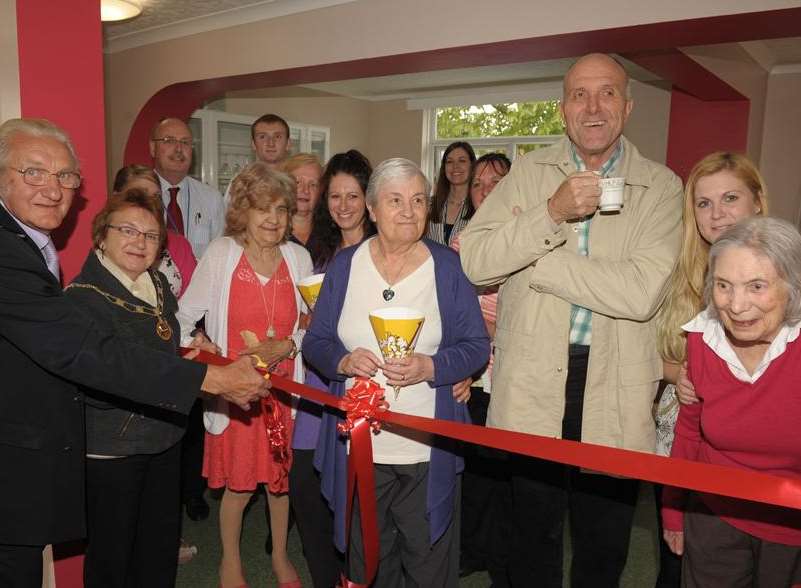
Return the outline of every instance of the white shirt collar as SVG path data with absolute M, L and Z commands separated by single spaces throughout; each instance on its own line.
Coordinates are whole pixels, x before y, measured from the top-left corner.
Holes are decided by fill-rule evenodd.
M 741 381 L 753 383 L 766 371 L 772 361 L 781 355 L 786 350 L 787 344 L 797 339 L 801 330 L 801 322 L 791 325 L 785 324 L 776 335 L 753 374 L 749 374 L 738 357 L 727 338 L 722 324 L 718 319 L 710 317 L 708 309 L 704 309 L 690 321 L 681 327 L 685 332 L 702 332 L 702 339 L 713 352 L 726 362 L 732 374 Z
M 188 181 L 187 179 L 189 176 L 185 176 L 182 180 L 175 184 L 172 184 L 167 180 L 163 177 L 154 170 L 162 185 L 163 191 L 162 189 L 163 194 L 166 194 L 166 189 L 170 187 L 177 186 L 183 191 L 184 191 Z

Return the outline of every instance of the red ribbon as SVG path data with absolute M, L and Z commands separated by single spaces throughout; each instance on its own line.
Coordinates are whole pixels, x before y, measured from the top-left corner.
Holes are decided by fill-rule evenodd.
M 270 450 L 273 455 L 276 462 L 280 464 L 286 464 L 289 458 L 289 441 L 286 427 L 283 422 L 281 416 L 281 408 L 277 400 L 271 395 L 262 400 L 262 416 L 267 432 Z
M 472 425 L 468 425 L 393 412 L 389 410 L 373 409 L 361 416 L 347 414 L 349 405 L 366 410 L 360 402 L 348 404 L 347 398 L 341 399 L 322 391 L 273 375 L 271 379 L 274 387 L 343 411 L 352 423 L 348 478 L 348 488 L 350 497 L 352 477 L 358 486 L 365 551 L 365 567 L 373 573 L 366 575 L 366 585 L 371 584 L 377 565 L 378 544 L 372 462 L 372 451 L 369 429 L 377 420 L 413 430 L 422 431 L 450 438 L 621 477 L 636 479 L 741 499 L 797 509 L 801 509 L 801 480 L 675 458 L 669 458 L 641 452 Z M 202 351 L 195 360 L 216 365 L 226 365 L 231 361 Z M 368 559 L 368 543 L 373 545 L 369 552 L 375 559 Z M 363 586 L 347 582 L 346 587 Z
M 372 451 L 371 430 L 377 432 L 380 428 L 378 414 L 387 410 L 389 405 L 384 399 L 384 389 L 368 378 L 357 377 L 354 386 L 347 390 L 339 405 L 346 413 L 344 421 L 337 426 L 339 433 L 350 436 L 350 446 L 348 458 L 346 504 L 346 537 L 350 536 L 353 500 L 358 495 L 360 512 L 361 530 L 363 539 L 366 583 L 362 584 L 351 581 L 343 575 L 340 579 L 340 588 L 367 588 L 372 582 L 377 570 L 379 551 L 377 512 Z

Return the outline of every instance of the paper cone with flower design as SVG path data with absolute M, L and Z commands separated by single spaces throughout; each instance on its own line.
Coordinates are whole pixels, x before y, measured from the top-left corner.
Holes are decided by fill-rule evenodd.
M 321 273 L 319 274 L 314 274 L 298 281 L 297 287 L 303 299 L 306 303 L 309 309 L 313 310 L 320 292 L 325 273 Z
M 384 359 L 397 358 L 404 358 L 412 355 L 424 318 L 423 313 L 415 309 L 406 307 L 396 307 L 375 310 L 370 313 L 369 319 L 380 349 Z M 395 385 L 394 390 L 396 400 L 399 393 L 400 387 Z

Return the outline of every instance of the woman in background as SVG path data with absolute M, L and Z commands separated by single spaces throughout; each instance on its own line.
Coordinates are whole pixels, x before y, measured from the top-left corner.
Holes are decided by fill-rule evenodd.
M 301 314 L 305 308 L 295 284 L 312 273 L 311 259 L 304 247 L 287 241 L 291 233 L 290 219 L 295 211 L 295 187 L 292 178 L 285 174 L 272 171 L 260 160 L 249 165 L 233 180 L 224 236 L 211 243 L 199 263 L 193 280 L 181 301 L 178 315 L 183 339 L 188 339 L 197 321 L 205 316 L 207 333 L 225 356 L 254 355 L 273 371 L 299 382 L 303 381 L 302 361 L 296 358 L 303 336 L 299 327 Z M 292 458 L 290 446 L 292 432 L 291 397 L 275 388 L 267 399 L 247 410 L 220 401 L 203 415 L 207 429 L 203 471 L 211 488 L 225 488 L 220 508 L 220 528 L 222 547 L 220 582 L 222 588 L 241 587 L 246 582 L 239 551 L 244 511 L 258 485 L 266 486 L 273 548 L 270 560 L 280 588 L 300 588 L 300 581 L 286 550 L 289 511 L 288 476 Z
M 159 258 L 157 269 L 167 277 L 172 291 L 177 299 L 181 296 L 188 286 L 197 263 L 190 244 L 184 236 L 168 229 L 166 245 Z M 130 188 L 135 188 L 143 190 L 149 194 L 161 196 L 160 184 L 156 175 L 152 168 L 138 164 L 132 164 L 119 169 L 116 174 L 113 185 L 113 193 L 119 193 Z
M 344 561 L 333 545 L 333 515 L 321 494 L 319 475 L 313 467 L 314 452 L 318 441 L 322 408 L 314 402 L 301 399 L 298 406 L 293 439 L 293 464 L 290 473 L 290 500 L 296 518 L 306 560 L 316 588 L 330 588 L 336 583 L 344 568 Z M 315 273 L 324 273 L 332 259 L 339 250 L 358 244 L 375 233 L 375 226 L 368 216 L 365 200 L 365 193 L 372 170 L 370 163 L 357 149 L 333 155 L 326 166 L 321 180 L 322 194 L 314 213 L 313 231 L 307 245 L 312 257 Z M 308 365 L 305 384 L 327 391 L 329 382 Z
M 474 212 L 469 196 L 469 183 L 472 176 L 472 168 L 476 159 L 474 151 L 470 144 L 461 140 L 450 144 L 444 151 L 429 215 L 428 237 L 437 242 L 444 245 L 449 245 L 453 237 L 463 229 Z
M 677 267 L 671 277 L 667 297 L 657 318 L 658 346 L 664 362 L 664 380 L 667 384 L 660 395 L 656 410 L 657 430 L 657 454 L 670 455 L 674 429 L 679 411 L 679 400 L 686 403 L 698 402 L 686 374 L 687 334 L 680 328 L 701 311 L 703 290 L 710 247 L 725 230 L 743 219 L 756 215 L 766 215 L 768 207 L 767 192 L 763 178 L 754 164 L 745 156 L 729 152 L 715 152 L 701 159 L 690 172 L 685 189 L 683 222 L 684 226 L 684 237 Z M 657 588 L 675 588 L 679 586 L 681 562 L 667 547 L 664 542 L 660 542 L 660 571 L 656 584 Z M 662 485 L 655 485 L 657 508 L 660 504 Z
M 309 153 L 298 153 L 288 158 L 281 166 L 281 170 L 291 176 L 296 181 L 296 190 L 297 212 L 293 215 L 291 224 L 292 228 L 292 241 L 305 246 L 311 236 L 313 221 L 313 213 L 320 196 L 322 167 L 316 155 Z
M 487 570 L 494 588 L 506 588 L 511 585 L 507 572 L 508 545 L 507 540 L 513 531 L 510 526 L 511 492 L 507 471 L 508 461 L 505 453 L 467 443 L 465 447 L 465 469 L 463 477 L 461 532 L 460 576 L 467 576 L 476 571 Z M 503 153 L 487 153 L 476 161 L 470 186 L 470 198 L 473 210 L 477 210 L 504 176 L 510 171 L 511 163 Z M 484 426 L 490 401 L 492 354 L 487 368 L 472 382 L 468 407 L 473 424 Z M 490 338 L 494 338 L 497 313 L 497 286 L 486 289 L 479 289 L 479 303 Z M 460 244 L 458 233 L 452 240 L 451 247 L 458 252 Z

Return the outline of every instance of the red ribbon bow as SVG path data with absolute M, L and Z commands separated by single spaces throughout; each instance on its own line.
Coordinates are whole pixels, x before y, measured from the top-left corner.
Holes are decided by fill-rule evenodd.
M 349 435 L 359 419 L 364 419 L 369 423 L 372 430 L 377 433 L 382 427 L 376 413 L 388 410 L 389 405 L 384 398 L 384 389 L 372 380 L 364 377 L 358 376 L 353 387 L 349 388 L 342 400 L 340 406 L 346 413 L 344 421 L 336 426 L 342 435 Z

